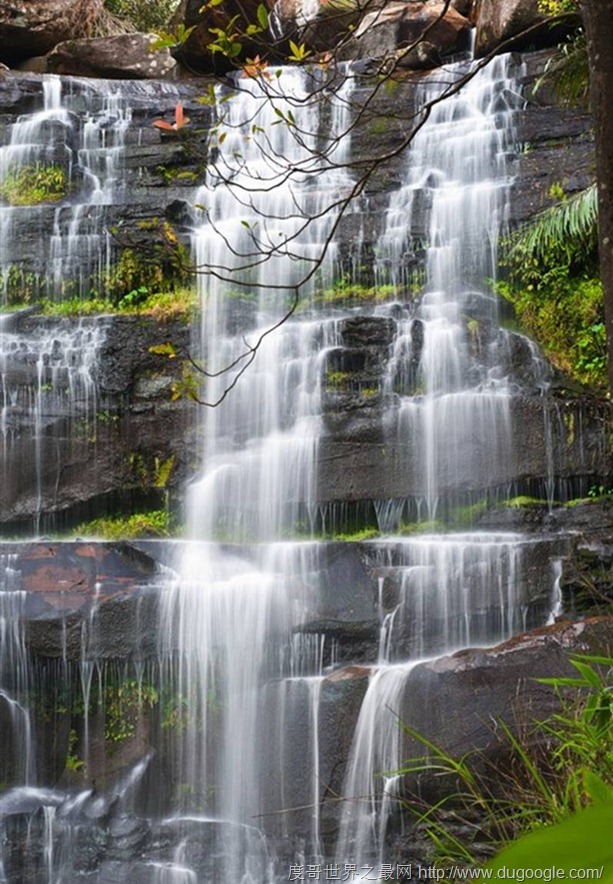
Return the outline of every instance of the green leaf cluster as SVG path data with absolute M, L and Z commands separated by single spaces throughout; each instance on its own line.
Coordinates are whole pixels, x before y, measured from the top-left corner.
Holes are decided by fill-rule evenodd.
M 166 27 L 177 7 L 179 0 L 105 0 L 105 8 L 118 17 L 125 18 L 138 32 L 154 32 Z
M 169 512 L 163 510 L 155 510 L 126 516 L 103 517 L 78 525 L 75 530 L 76 536 L 95 537 L 110 540 L 125 540 L 143 537 L 168 537 L 171 533 Z
M 37 205 L 49 202 L 55 202 L 63 198 L 68 193 L 68 180 L 65 170 L 59 165 L 38 163 L 33 165 L 20 166 L 10 165 L 0 183 L 0 200 L 7 202 L 10 206 L 18 206 Z
M 541 214 L 532 225 L 521 231 L 510 240 L 502 266 L 506 276 L 497 283 L 498 292 L 512 304 L 522 328 L 538 341 L 554 365 L 580 382 L 599 389 L 606 387 L 606 333 L 604 321 L 604 296 L 599 276 L 597 250 L 597 204 L 595 187 L 591 187 L 578 195 L 561 199 L 559 203 Z

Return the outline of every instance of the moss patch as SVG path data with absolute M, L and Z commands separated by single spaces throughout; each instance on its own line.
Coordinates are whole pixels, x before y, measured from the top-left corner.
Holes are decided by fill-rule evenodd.
M 53 165 L 38 164 L 25 166 L 9 166 L 3 179 L 0 183 L 0 199 L 12 206 L 25 206 L 56 202 L 66 196 L 68 189 L 68 180 L 64 170 L 61 166 Z
M 171 521 L 169 513 L 163 509 L 134 514 L 127 516 L 115 516 L 96 519 L 79 525 L 75 530 L 75 534 L 79 536 L 101 538 L 107 540 L 127 540 L 141 538 L 161 538 L 171 536 Z

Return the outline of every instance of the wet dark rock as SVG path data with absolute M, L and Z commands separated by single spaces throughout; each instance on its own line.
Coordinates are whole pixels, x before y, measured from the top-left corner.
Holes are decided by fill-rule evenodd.
M 108 828 L 109 839 L 108 856 L 110 860 L 119 859 L 123 857 L 130 858 L 138 854 L 148 843 L 150 839 L 150 821 L 132 816 L 124 815 L 113 819 Z
M 399 718 L 418 733 L 454 758 L 464 758 L 479 776 L 486 777 L 496 763 L 503 771 L 509 755 L 509 745 L 498 723 L 503 720 L 513 732 L 522 734 L 523 745 L 531 750 L 538 747 L 524 743 L 531 722 L 544 719 L 559 708 L 559 697 L 552 686 L 539 684 L 536 678 L 567 676 L 574 673 L 568 658 L 571 653 L 608 654 L 613 633 L 613 618 L 605 617 L 572 623 L 565 621 L 521 635 L 492 648 L 469 649 L 419 664 L 406 673 Z M 447 791 L 456 789 L 456 784 L 435 773 L 431 776 L 426 773 L 416 778 L 405 777 L 403 791 L 407 798 L 418 796 L 425 801 L 437 800 Z M 423 745 L 405 734 L 400 758 L 418 758 L 424 753 Z M 344 671 L 347 683 L 364 684 L 364 671 L 349 668 L 333 676 L 340 679 Z M 504 789 L 503 778 L 498 783 Z
M 1 550 L 4 555 L 11 555 L 14 568 L 19 574 L 19 588 L 25 592 L 24 615 L 25 640 L 30 653 L 39 657 L 78 661 L 84 656 L 99 659 L 129 659 L 135 656 L 149 657 L 156 652 L 156 631 L 159 588 L 165 582 L 158 565 L 150 556 L 126 544 L 65 542 L 61 543 L 45 543 L 3 544 Z
M 537 678 L 568 676 L 574 672 L 568 661 L 570 653 L 608 654 L 613 633 L 613 618 L 597 618 L 579 623 L 565 621 L 518 636 L 491 649 L 470 649 L 430 662 L 418 664 L 407 677 L 401 719 L 454 758 L 468 757 L 472 767 L 483 777 L 493 770 L 491 764 L 498 764 L 503 771 L 510 747 L 497 724 L 503 720 L 515 734 L 521 734 L 523 748 L 532 750 L 537 747 L 526 742 L 529 726 L 534 720 L 542 721 L 559 708 L 559 697 L 552 686 L 538 683 Z M 431 798 L 454 785 L 435 776 L 406 784 L 407 792 L 417 788 L 422 796 Z M 409 758 L 424 752 L 418 743 L 407 737 L 402 756 Z M 499 777 L 498 786 L 504 790 L 504 779 Z
M 343 58 L 397 58 L 402 67 L 420 70 L 437 66 L 446 55 L 468 49 L 470 22 L 454 8 L 445 9 L 442 3 L 418 3 L 392 2 L 384 5 L 382 9 L 369 8 L 343 49 Z M 414 44 L 418 44 L 409 53 L 405 50 Z
M 42 509 L 48 525 L 63 519 L 84 521 L 108 509 L 138 506 L 138 500 L 160 506 L 160 494 L 154 490 L 164 464 L 169 468 L 164 482 L 167 489 L 182 487 L 191 466 L 191 440 L 189 430 L 194 409 L 184 400 L 172 400 L 172 386 L 181 376 L 181 361 L 151 352 L 151 347 L 171 343 L 179 354 L 189 351 L 189 324 L 177 321 L 162 323 L 140 316 L 112 316 L 86 320 L 24 315 L 23 311 L 12 325 L 12 332 L 36 339 L 37 335 L 52 336 L 56 330 L 68 333 L 82 325 L 105 332 L 94 377 L 97 389 L 97 404 L 92 414 L 92 401 L 72 402 L 73 414 L 59 414 L 52 397 L 42 398 L 38 419 L 44 430 L 37 440 L 33 434 L 33 414 L 11 413 L 6 417 L 12 433 L 6 450 L 6 479 L 0 488 L 0 523 L 26 526 Z M 4 378 L 8 387 L 37 388 L 39 381 L 37 365 L 15 360 Z M 49 370 L 49 377 L 41 379 L 44 386 L 58 385 L 61 379 L 56 369 Z M 39 456 L 41 465 L 38 475 L 30 466 Z M 58 446 L 57 439 L 66 439 L 66 444 Z
M 579 476 L 590 477 L 610 476 L 613 466 L 607 449 L 611 407 L 606 402 L 570 400 L 553 400 L 539 396 L 517 396 L 510 401 L 510 424 L 512 435 L 497 452 L 492 450 L 491 439 L 480 436 L 473 426 L 454 425 L 455 447 L 453 462 L 441 459 L 438 465 L 438 482 L 441 495 L 452 495 L 458 491 L 485 492 L 483 477 L 487 473 L 489 490 L 515 483 L 532 484 L 543 488 L 549 477 L 550 463 L 556 464 L 554 481 L 559 482 Z M 321 439 L 319 457 L 318 498 L 323 502 L 422 497 L 426 494 L 425 477 L 420 451 L 415 450 L 415 436 L 399 430 L 398 413 L 389 408 L 384 417 L 376 408 L 357 412 L 352 402 L 337 401 L 326 415 L 327 434 Z M 454 455 L 461 452 L 461 461 Z

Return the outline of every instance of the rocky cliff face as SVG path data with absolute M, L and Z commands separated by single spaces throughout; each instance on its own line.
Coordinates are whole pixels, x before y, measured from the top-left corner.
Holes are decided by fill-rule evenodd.
M 21 444 L 11 447 L 2 492 L 2 522 L 26 522 L 38 511 L 56 513 L 80 506 L 91 513 L 102 502 L 152 487 L 156 463 L 176 460 L 176 482 L 186 474 L 185 406 L 170 401 L 170 362 L 148 352 L 150 347 L 170 339 L 186 350 L 187 331 L 177 325 L 167 328 L 152 321 L 118 317 L 86 321 L 104 337 L 95 371 L 96 413 L 109 416 L 71 437 L 70 453 L 52 457 L 45 449 L 41 474 L 24 484 L 20 464 L 30 463 L 36 446 L 52 445 L 59 418 L 46 415 L 43 396 L 40 414 L 45 426 L 42 442 L 32 440 L 30 417 L 11 411 L 11 436 Z M 392 395 L 384 392 L 384 368 L 405 309 L 399 306 L 383 317 L 373 317 L 367 301 L 341 329 L 342 345 L 326 358 L 326 432 L 321 445 L 318 499 L 325 506 L 344 505 L 372 507 L 372 500 L 421 497 L 424 488 L 418 460 L 396 436 Z M 164 265 L 164 223 L 188 244 L 195 182 L 202 179 L 210 112 L 195 101 L 202 87 L 191 86 L 167 92 L 128 90 L 133 106 L 125 138 L 121 187 L 102 213 L 98 225 L 117 232 L 110 237 L 111 263 L 137 259 L 142 269 L 152 264 Z M 464 503 L 513 485 L 518 493 L 543 494 L 544 481 L 554 482 L 562 498 L 580 494 L 611 471 L 606 441 L 608 408 L 563 390 L 543 400 L 532 352 L 520 335 L 508 334 L 508 370 L 525 392 L 513 405 L 514 437 L 497 464 L 490 464 L 491 483 L 483 488 L 479 440 L 464 440 L 475 449 L 465 476 L 449 478 L 466 493 Z M 556 107 L 544 92 L 531 98 L 531 88 L 548 55 L 525 56 L 522 98 L 517 95 L 517 154 L 510 159 L 515 173 L 510 203 L 510 225 L 523 223 L 551 202 L 551 187 L 561 185 L 569 194 L 591 181 L 593 160 L 589 118 L 585 114 Z M 401 155 L 376 168 L 366 183 L 365 194 L 342 219 L 338 236 L 339 276 L 365 286 L 373 285 L 374 248 L 382 231 L 390 193 L 399 186 L 403 159 Z M 41 270 L 40 231 L 71 217 L 70 195 L 63 204 L 11 209 L 11 261 L 4 266 L 5 286 L 14 299 L 53 293 L 53 280 Z M 376 102 L 361 115 L 353 141 L 353 162 L 360 163 L 403 142 L 412 112 L 417 77 L 404 75 L 379 92 Z M 8 75 L 0 81 L 0 131 L 7 142 L 17 117 L 42 103 L 40 77 Z M 474 301 L 464 320 L 476 332 L 475 345 L 485 357 L 496 333 L 487 314 L 487 303 Z M 25 316 L 14 319 L 14 328 L 23 334 L 52 335 L 61 327 L 68 333 L 80 323 Z M 172 114 L 179 98 L 193 119 L 186 132 L 164 134 L 150 124 L 154 119 Z M 25 391 L 34 379 L 18 362 L 6 367 L 8 381 Z M 419 273 L 423 257 L 418 248 L 401 256 L 406 274 Z M 423 211 L 413 213 L 411 239 L 418 243 L 425 240 Z M 372 81 L 366 73 L 357 92 L 357 104 L 371 95 Z M 415 353 L 419 352 L 419 324 L 412 331 Z M 347 457 L 353 466 L 349 483 L 344 466 Z M 80 277 L 85 273 L 86 254 L 79 265 Z M 65 131 L 74 134 L 78 121 Z M 406 291 L 409 301 L 419 294 Z M 62 146 L 70 155 L 70 141 Z
M 456 444 L 469 453 L 461 472 L 440 462 L 441 517 L 457 530 L 474 523 L 487 534 L 488 556 L 474 555 L 466 538 L 459 554 L 452 535 L 439 534 L 434 557 L 425 536 L 407 534 L 390 541 L 304 544 L 304 566 L 283 591 L 297 603 L 315 585 L 318 600 L 294 627 L 295 641 L 319 641 L 335 671 L 322 679 L 319 711 L 322 837 L 330 850 L 339 829 L 339 793 L 372 662 L 392 627 L 399 657 L 436 654 L 445 646 L 476 645 L 503 616 L 520 636 L 496 648 L 466 651 L 415 667 L 393 711 L 450 752 L 481 748 L 487 761 L 504 757 L 505 749 L 483 720 L 513 708 L 519 729 L 531 716 L 556 707 L 553 692 L 530 681 L 535 674 L 566 674 L 568 651 L 609 653 L 610 619 L 555 624 L 527 635 L 559 602 L 550 595 L 554 572 L 566 608 L 586 618 L 611 602 L 611 512 L 607 502 L 553 508 L 552 498 L 570 498 L 598 488 L 612 477 L 610 405 L 569 389 L 523 336 L 497 328 L 485 299 L 467 299 L 463 321 L 476 367 L 486 366 L 490 349 L 506 354 L 500 369 L 512 379 L 511 437 L 495 457 L 475 426 Z M 189 833 L 144 819 L 172 808 L 178 783 L 171 738 L 185 726 L 185 712 L 166 686 L 157 633 L 161 605 L 173 589 L 173 548 L 164 544 L 41 543 L 2 543 L 3 603 L 9 596 L 23 604 L 9 662 L 16 679 L 27 670 L 34 703 L 33 727 L 54 737 L 42 742 L 37 764 L 45 783 L 59 788 L 0 800 L 0 812 L 11 829 L 10 881 L 38 881 L 45 834 L 40 807 L 71 808 L 72 788 L 94 789 L 72 810 L 84 836 L 79 859 L 91 880 L 151 880 L 142 852 L 164 866 L 181 840 L 188 862 L 208 880 L 217 824 L 193 820 Z M 183 366 L 150 350 L 170 342 L 179 353 L 191 347 L 187 325 L 139 316 L 105 316 L 63 320 L 26 310 L 5 319 L 0 329 L 3 454 L 0 515 L 5 533 L 21 527 L 85 518 L 175 491 L 197 469 L 193 406 L 171 396 Z M 337 342 L 322 362 L 323 420 L 316 505 L 329 521 L 362 527 L 414 521 L 416 502 L 426 494 L 419 456 L 402 435 L 399 395 L 385 377 L 394 340 L 410 318 L 406 304 L 378 303 L 354 296 L 351 315 L 339 322 Z M 188 243 L 194 179 L 201 180 L 210 116 L 194 101 L 200 86 L 169 92 L 150 90 L 138 99 L 127 128 L 124 170 L 130 193 L 104 207 L 101 224 L 118 228 L 116 251 L 159 256 L 156 218 Z M 553 183 L 571 192 L 591 179 L 592 157 L 588 117 L 555 108 L 546 98 L 516 99 L 518 148 L 511 160 L 515 174 L 510 223 L 520 223 L 548 204 Z M 389 197 L 401 179 L 400 156 L 375 170 L 356 209 L 344 216 L 339 233 L 339 291 L 373 286 L 375 251 Z M 312 797 L 304 763 L 308 750 L 311 692 L 305 679 L 292 679 L 291 687 L 272 682 L 263 701 L 271 717 L 290 701 L 297 717 L 284 745 L 296 812 L 262 824 L 298 851 Z M 356 162 L 402 143 L 414 105 L 415 75 L 404 74 L 382 91 L 372 111 L 362 116 L 353 142 Z M 12 258 L 21 279 L 36 277 L 30 305 L 47 285 L 37 236 L 56 219 L 57 206 L 17 213 Z M 8 75 L 0 83 L 5 100 L 1 131 L 6 143 L 18 115 L 41 105 L 41 78 Z M 5 783 L 24 782 L 18 710 L 0 693 L 0 733 L 5 747 L 0 776 Z M 458 571 L 474 596 L 471 617 L 437 597 L 440 556 L 449 575 Z M 173 121 L 179 97 L 193 118 L 194 138 L 162 134 L 150 125 L 156 117 Z M 523 586 L 522 595 L 499 606 L 483 588 Z M 110 713 L 93 712 L 85 726 L 82 693 L 91 690 Z M 526 58 L 525 95 L 545 60 L 539 55 Z M 525 492 L 550 501 L 503 506 L 500 501 Z M 431 574 L 427 606 L 409 575 Z M 418 275 L 424 259 L 419 247 L 400 259 Z M 419 396 L 416 365 L 408 365 L 403 387 Z M 257 561 L 257 553 L 247 545 L 230 551 L 249 566 Z M 417 321 L 409 330 L 417 362 L 423 337 Z M 362 70 L 358 95 L 372 94 L 368 64 Z M 413 217 L 413 240 L 424 239 L 424 212 Z M 424 795 L 437 793 L 434 778 L 419 783 Z M 236 313 L 253 309 L 248 298 L 236 298 Z M 419 296 L 418 284 L 402 293 L 411 305 Z M 127 706 L 124 716 L 116 714 L 119 689 Z M 221 712 L 211 696 L 210 728 Z M 86 742 L 91 766 L 82 769 Z
M 18 529 L 31 529 L 36 521 L 44 531 L 63 523 L 89 519 L 107 511 L 137 509 L 147 504 L 160 505 L 166 492 L 181 487 L 193 469 L 192 411 L 184 401 L 172 401 L 172 387 L 181 377 L 181 365 L 151 352 L 150 348 L 172 342 L 179 352 L 189 350 L 190 327 L 184 322 L 159 323 L 145 317 L 112 316 L 70 320 L 27 313 L 14 316 L 2 339 L 3 362 L 0 406 L 3 412 L 4 444 L 0 498 L 0 520 L 6 533 Z M 92 366 L 71 363 L 72 349 L 90 349 Z

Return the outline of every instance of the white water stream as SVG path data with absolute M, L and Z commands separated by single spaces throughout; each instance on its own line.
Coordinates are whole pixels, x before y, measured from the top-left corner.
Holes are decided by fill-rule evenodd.
M 217 408 L 203 408 L 202 472 L 188 492 L 189 541 L 182 545 L 177 579 L 164 596 L 159 635 L 160 672 L 175 707 L 165 772 L 172 784 L 172 812 L 160 824 L 173 856 L 143 852 L 138 874 L 154 884 L 211 884 L 219 880 L 253 884 L 281 884 L 291 865 L 355 867 L 387 862 L 385 838 L 390 818 L 398 808 L 396 771 L 402 762 L 398 714 L 408 708 L 410 673 L 418 660 L 472 643 L 492 643 L 525 627 L 533 541 L 514 534 L 429 534 L 372 541 L 351 554 L 368 561 L 380 597 L 333 569 L 334 545 L 293 539 L 316 531 L 318 455 L 323 433 L 324 366 L 330 349 L 340 346 L 343 315 L 301 311 L 273 330 L 298 292 L 302 304 L 340 275 L 333 238 L 337 205 L 352 183 L 343 162 L 350 154 L 349 128 L 353 85 L 349 78 L 331 95 L 303 70 L 283 70 L 266 78 L 240 78 L 229 101 L 220 89 L 216 154 L 196 200 L 203 214 L 194 235 L 194 254 L 201 271 L 202 319 L 196 358 L 208 377 L 200 394 Z M 401 265 L 414 205 L 430 203 L 424 294 L 406 323 L 399 321 L 386 378 L 384 424 L 396 441 L 418 452 L 425 516 L 436 519 L 443 499 L 481 476 L 484 484 L 508 454 L 512 385 L 503 370 L 505 335 L 497 332 L 497 309 L 486 280 L 495 274 L 497 236 L 504 224 L 510 179 L 505 160 L 513 142 L 513 113 L 519 102 L 506 59 L 498 59 L 454 96 L 435 106 L 408 153 L 405 186 L 392 198 L 379 248 L 381 278 L 402 283 Z M 44 808 L 46 884 L 74 884 L 78 819 L 99 820 L 113 809 L 121 842 L 121 803 L 146 773 L 152 757 L 148 752 L 109 797 L 83 791 L 69 799 L 43 790 L 21 789 L 18 800 Z M 374 623 L 379 612 L 379 639 L 370 637 L 370 677 L 357 722 L 341 793 L 338 843 L 333 848 L 323 813 L 335 770 L 323 772 L 354 719 L 337 718 L 336 648 L 335 617 L 344 618 L 361 637 L 361 606 Z M 97 203 L 93 198 L 86 212 L 75 211 L 69 233 L 53 233 L 57 274 L 67 274 L 77 239 L 90 246 L 83 220 Z M 0 621 L 11 655 L 19 653 L 17 601 L 6 562 Z M 114 153 L 102 172 L 91 172 L 99 204 L 114 186 Z M 67 123 L 53 85 L 44 111 L 55 126 Z M 86 708 L 97 665 L 84 653 L 81 675 Z M 398 527 L 400 509 L 385 500 L 377 506 L 386 529 Z M 441 89 L 440 72 L 425 80 L 419 101 L 432 99 Z M 84 168 L 95 170 L 94 149 L 85 135 L 80 156 Z M 110 860 L 96 881 L 123 881 Z M 445 74 L 452 82 L 467 72 L 467 65 L 451 65 Z M 423 330 L 419 352 L 411 331 L 417 321 Z M 545 597 L 559 574 L 544 575 Z M 11 407 L 11 391 L 5 390 L 4 409 Z M 94 245 L 104 264 L 104 245 Z
M 268 825 L 267 815 L 290 812 L 297 794 L 280 770 L 288 767 L 287 730 L 302 720 L 304 764 L 312 782 L 302 793 L 311 806 L 303 842 L 307 864 L 321 862 L 318 724 L 322 679 L 317 658 L 302 663 L 305 692 L 287 676 L 290 635 L 312 608 L 319 591 L 312 549 L 282 539 L 300 528 L 312 528 L 321 404 L 322 364 L 327 349 L 338 344 L 338 319 L 323 318 L 287 322 L 270 337 L 226 401 L 205 415 L 204 474 L 190 491 L 190 524 L 196 542 L 189 547 L 164 620 L 170 627 L 169 644 L 180 647 L 178 691 L 189 698 L 196 722 L 181 743 L 179 763 L 184 781 L 200 787 L 199 806 L 226 824 L 222 848 L 233 878 L 252 884 L 285 879 L 281 869 L 245 840 L 241 826 Z M 472 79 L 461 94 L 437 106 L 412 147 L 407 165 L 408 184 L 393 200 L 379 250 L 393 266 L 406 241 L 407 220 L 415 194 L 428 190 L 432 200 L 425 292 L 416 316 L 425 328 L 419 371 L 424 392 L 401 398 L 397 432 L 417 434 L 422 453 L 428 514 L 436 516 L 441 472 L 454 479 L 472 453 L 463 446 L 470 433 L 487 440 L 485 460 L 469 465 L 486 476 L 492 459 L 504 457 L 508 443 L 510 390 L 495 349 L 477 359 L 471 346 L 468 303 L 486 304 L 487 321 L 495 322 L 496 306 L 485 280 L 494 274 L 497 236 L 504 220 L 509 183 L 504 158 L 512 143 L 512 114 L 518 100 L 504 59 Z M 207 215 L 194 244 L 199 265 L 214 273 L 203 280 L 203 356 L 208 373 L 222 373 L 206 383 L 205 396 L 215 402 L 237 375 L 224 367 L 244 364 L 246 349 L 279 317 L 295 283 L 327 237 L 333 215 L 317 213 L 349 183 L 342 171 L 318 171 L 313 151 L 321 124 L 317 103 L 306 99 L 303 75 L 284 71 L 280 79 L 283 97 L 262 100 L 258 81 L 247 81 L 230 103 L 222 129 L 227 132 L 216 168 L 198 198 Z M 496 641 L 523 627 L 522 539 L 516 536 L 434 535 L 402 542 L 399 599 L 382 624 L 384 654 L 362 705 L 344 789 L 345 806 L 336 858 L 339 862 L 381 859 L 387 816 L 394 807 L 394 778 L 381 787 L 380 772 L 400 766 L 397 709 L 412 662 L 387 667 L 386 660 L 443 651 L 471 642 Z M 349 88 L 345 88 L 332 106 L 331 135 L 345 129 Z M 214 542 L 223 541 L 257 542 L 247 558 Z M 411 649 L 396 642 L 396 630 L 406 638 L 407 624 L 415 631 Z M 429 101 L 440 89 L 440 83 L 426 84 L 420 99 Z M 269 716 L 270 684 L 282 680 Z M 467 66 L 450 67 L 452 82 L 467 71 Z M 347 138 L 336 149 L 335 162 L 349 149 Z M 302 231 L 303 216 L 311 214 L 320 218 Z M 324 285 L 332 267 L 327 262 L 318 277 Z M 277 235 L 285 245 L 267 254 Z M 298 717 L 296 701 L 311 711 Z
M 0 199 L 0 304 L 26 296 L 33 300 L 42 296 L 55 300 L 103 295 L 113 260 L 113 217 L 109 212 L 110 207 L 129 201 L 131 188 L 137 183 L 124 164 L 127 133 L 131 125 L 133 108 L 158 96 L 176 98 L 177 90 L 171 83 L 122 82 L 64 77 L 50 75 L 42 78 L 43 107 L 38 111 L 20 116 L 10 128 L 7 143 L 0 142 L 0 186 L 9 185 L 4 199 Z M 32 236 L 37 236 L 40 260 L 36 267 L 23 269 L 21 242 L 27 243 Z M 41 183 L 38 189 L 29 187 L 39 174 Z

